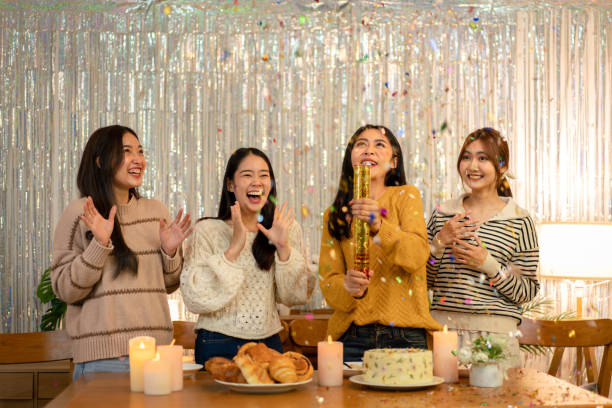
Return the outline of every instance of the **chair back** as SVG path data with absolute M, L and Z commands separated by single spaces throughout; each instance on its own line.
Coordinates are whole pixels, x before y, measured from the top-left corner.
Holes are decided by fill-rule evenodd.
M 0 364 L 10 364 L 33 363 L 72 359 L 72 350 L 71 339 L 65 330 L 55 330 L 57 331 L 0 334 Z
M 608 397 L 612 372 L 612 320 L 605 319 L 560 321 L 524 319 L 519 327 L 522 335 L 519 339 L 519 344 L 549 347 L 592 347 L 603 346 L 604 350 L 597 383 L 598 392 L 602 395 Z M 553 376 L 557 371 L 555 366 Z
M 184 349 L 195 349 L 196 334 L 194 331 L 195 326 L 195 322 L 185 321 L 173 321 L 175 345 L 182 345 Z M 282 321 L 281 322 L 283 329 L 279 333 L 282 343 L 285 343 L 289 336 L 288 331 L 288 324 Z
M 195 322 L 185 321 L 173 321 L 174 335 L 175 344 L 183 346 L 184 349 L 195 349 L 196 333 L 194 332 Z

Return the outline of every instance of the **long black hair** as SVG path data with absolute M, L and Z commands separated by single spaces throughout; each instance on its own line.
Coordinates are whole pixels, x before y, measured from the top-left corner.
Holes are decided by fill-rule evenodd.
M 242 160 L 249 155 L 254 155 L 263 159 L 267 164 L 269 171 L 271 183 L 271 189 L 268 195 L 268 199 L 260 213 L 263 217 L 261 224 L 267 229 L 271 228 L 273 222 L 275 207 L 274 200 L 276 196 L 276 185 L 275 178 L 271 163 L 266 155 L 260 150 L 256 148 L 251 147 L 247 148 L 240 148 L 233 153 L 228 161 L 223 179 L 223 183 L 218 213 L 216 219 L 225 220 L 231 219 L 231 207 L 236 201 L 235 194 L 227 189 L 233 178 Z M 276 248 L 262 232 L 258 231 L 252 246 L 252 253 L 260 269 L 265 270 L 269 270 L 274 262 L 274 255 Z
M 388 170 L 385 176 L 384 184 L 387 186 L 397 186 L 406 184 L 406 179 L 403 161 L 403 156 L 400 145 L 393 133 L 386 126 L 366 124 L 355 131 L 350 139 L 346 148 L 342 165 L 339 188 L 330 210 L 327 227 L 330 235 L 339 241 L 345 238 L 350 238 L 351 234 L 350 223 L 349 218 L 350 214 L 349 203 L 353 197 L 353 178 L 354 174 L 351 157 L 353 147 L 359 136 L 365 131 L 369 129 L 375 129 L 381 131 L 388 139 L 392 148 L 393 156 L 396 160 L 396 167 Z
M 80 164 L 77 177 L 77 186 L 82 197 L 91 196 L 96 209 L 103 217 L 107 218 L 112 207 L 116 202 L 113 187 L 113 182 L 115 174 L 123 162 L 123 135 L 130 132 L 138 139 L 137 134 L 130 128 L 118 125 L 113 125 L 100 128 L 92 133 L 85 147 Z M 116 257 L 117 268 L 113 277 L 117 277 L 122 270 L 126 269 L 136 273 L 138 268 L 138 260 L 135 254 L 126 244 L 122 234 L 117 215 L 114 220 L 114 225 L 111 237 L 111 241 L 114 248 L 112 254 Z M 129 197 L 141 198 L 138 191 L 133 187 L 129 192 Z M 93 238 L 90 232 L 89 236 Z

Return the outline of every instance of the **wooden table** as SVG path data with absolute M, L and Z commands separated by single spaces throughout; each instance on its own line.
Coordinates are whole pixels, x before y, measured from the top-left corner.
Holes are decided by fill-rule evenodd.
M 509 377 L 500 388 L 478 388 L 469 386 L 465 377 L 457 384 L 445 384 L 417 391 L 406 392 L 373 390 L 345 381 L 342 387 L 318 387 L 315 380 L 297 390 L 281 394 L 256 395 L 233 392 L 214 382 L 208 373 L 200 372 L 190 378 L 185 378 L 183 391 L 164 396 L 147 396 L 129 391 L 129 375 L 125 373 L 103 373 L 87 374 L 72 385 L 46 407 L 179 407 L 266 408 L 289 407 L 293 408 L 310 407 L 322 408 L 327 407 L 407 407 L 411 406 L 426 407 L 530 407 L 537 406 L 612 407 L 612 401 L 556 378 L 532 369 L 513 369 L 508 372 Z

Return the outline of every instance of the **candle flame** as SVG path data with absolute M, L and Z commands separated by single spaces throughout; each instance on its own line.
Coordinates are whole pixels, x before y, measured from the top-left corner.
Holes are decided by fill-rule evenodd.
M 140 350 L 141 349 L 144 349 L 145 347 L 144 342 L 141 341 L 139 345 Z
M 443 329 L 443 333 L 447 333 L 448 332 L 448 328 L 447 325 L 444 325 Z
M 170 346 L 173 346 L 176 340 L 177 339 L 173 339 L 171 343 L 170 342 Z
M 328 344 L 332 344 L 332 340 L 331 335 L 328 335 L 328 339 L 326 340 L 328 340 Z

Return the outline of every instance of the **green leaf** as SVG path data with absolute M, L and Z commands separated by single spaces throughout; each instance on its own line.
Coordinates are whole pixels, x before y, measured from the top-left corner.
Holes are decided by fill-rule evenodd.
M 53 292 L 50 275 L 50 268 L 47 268 L 43 273 L 40 281 L 37 287 L 36 295 L 40 299 L 43 304 L 51 302 L 56 296 L 54 292 Z
M 56 298 L 51 300 L 51 307 L 46 311 L 42 317 L 40 327 L 41 331 L 51 331 L 55 330 L 59 327 L 64 316 L 66 312 L 67 307 L 66 303 Z

